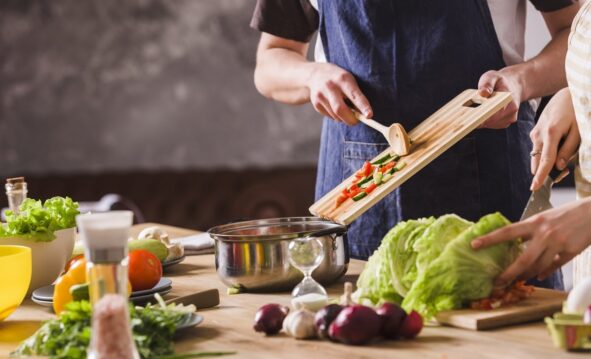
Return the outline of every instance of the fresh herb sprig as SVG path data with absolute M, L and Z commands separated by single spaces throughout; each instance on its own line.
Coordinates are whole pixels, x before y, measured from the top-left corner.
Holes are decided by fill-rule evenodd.
M 12 356 L 27 356 L 36 355 L 47 356 L 57 359 L 81 359 L 87 357 L 87 348 L 90 343 L 92 308 L 89 302 L 85 301 L 69 303 L 59 317 L 45 322 L 39 330 L 18 347 Z M 134 307 L 130 305 L 130 313 L 133 336 L 138 352 L 143 359 L 156 358 L 170 359 L 181 358 L 190 358 L 233 354 L 233 352 L 204 352 L 181 354 L 174 354 L 173 343 L 173 336 L 178 325 L 184 321 L 190 314 L 175 307 L 166 307 L 149 305 L 145 307 Z

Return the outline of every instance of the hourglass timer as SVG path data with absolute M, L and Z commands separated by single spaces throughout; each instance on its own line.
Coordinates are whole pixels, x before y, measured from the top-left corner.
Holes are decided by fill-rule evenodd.
M 317 311 L 326 305 L 328 301 L 327 293 L 323 286 L 321 285 L 312 278 L 312 273 L 322 262 L 324 258 L 324 252 L 322 243 L 316 237 L 306 237 L 292 240 L 289 244 L 288 248 L 289 260 L 292 265 L 304 274 L 304 279 L 292 290 L 292 304 L 294 308 L 299 309 L 304 308 L 313 311 Z

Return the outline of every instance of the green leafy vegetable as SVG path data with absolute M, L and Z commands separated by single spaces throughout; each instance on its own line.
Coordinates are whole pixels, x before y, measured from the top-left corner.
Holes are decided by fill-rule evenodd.
M 357 301 L 368 301 L 372 304 L 379 304 L 385 301 L 400 303 L 403 297 L 416 275 L 415 259 L 417 254 L 413 251 L 414 240 L 433 222 L 434 218 L 413 220 L 400 223 L 387 233 L 380 246 L 369 259 L 365 269 L 360 276 L 357 283 L 357 290 L 354 296 Z
M 20 213 L 16 214 L 10 210 L 5 212 L 7 223 L 0 225 L 0 237 L 17 236 L 40 242 L 47 242 L 52 241 L 55 237 L 54 231 L 75 227 L 75 216 L 79 214 L 78 207 L 78 203 L 67 197 L 54 197 L 47 200 L 43 203 L 39 200 L 27 199 L 20 205 L 19 209 Z
M 86 349 L 90 341 L 90 328 L 91 314 L 92 306 L 86 301 L 72 302 L 67 305 L 67 310 L 63 311 L 59 318 L 50 320 L 44 323 L 38 331 L 32 336 L 23 342 L 12 355 L 21 356 L 42 355 L 49 356 L 53 358 L 72 358 L 70 359 L 86 358 Z
M 520 252 L 520 245 L 519 241 L 504 242 L 478 251 L 472 249 L 470 243 L 474 239 L 509 224 L 508 220 L 498 213 L 485 216 L 447 244 L 441 253 L 421 272 L 402 303 L 404 309 L 408 310 L 415 309 L 429 319 L 440 311 L 460 308 L 469 301 L 488 297 L 492 291 L 494 278 L 498 276 L 504 269 L 516 259 Z
M 430 225 L 427 229 L 415 242 L 413 248 L 417 253 L 416 260 L 416 267 L 419 272 L 424 271 L 429 264 L 438 257 L 449 242 L 456 237 L 473 224 L 473 223 L 453 214 L 441 216 Z
M 24 356 L 39 355 L 59 359 L 71 359 L 86 358 L 87 354 L 86 350 L 90 342 L 92 309 L 88 301 L 70 302 L 59 317 L 45 322 L 39 330 L 20 345 L 12 355 L 17 356 Z M 142 358 L 183 358 L 226 355 L 233 353 L 225 352 L 204 352 L 175 355 L 173 348 L 173 336 L 178 325 L 190 314 L 174 306 L 165 307 L 148 305 L 144 307 L 136 307 L 130 306 L 130 313 L 133 336 L 138 352 Z
M 392 260 L 390 264 L 393 285 L 399 294 L 404 297 L 410 288 L 417 276 L 416 258 L 417 254 L 414 250 L 414 243 L 436 219 L 432 217 L 425 219 L 421 219 L 414 221 L 406 221 L 413 224 L 401 227 L 401 234 L 395 235 L 391 246 Z
M 440 217 L 401 222 L 385 236 L 380 246 L 369 259 L 364 270 L 360 275 L 354 297 L 358 301 L 378 305 L 385 301 L 401 303 L 406 310 L 415 309 L 428 318 L 443 310 L 459 308 L 471 300 L 489 297 L 494 279 L 516 258 L 520 251 L 520 241 L 508 242 L 477 251 L 471 248 L 470 242 L 474 239 L 509 223 L 501 214 L 495 213 L 482 218 L 475 224 L 453 214 Z

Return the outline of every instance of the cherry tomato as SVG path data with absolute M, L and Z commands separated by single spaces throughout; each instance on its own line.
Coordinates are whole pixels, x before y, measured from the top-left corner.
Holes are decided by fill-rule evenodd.
M 129 253 L 128 274 L 133 291 L 144 290 L 153 288 L 158 283 L 162 276 L 162 265 L 158 258 L 150 252 L 145 250 L 135 250 Z

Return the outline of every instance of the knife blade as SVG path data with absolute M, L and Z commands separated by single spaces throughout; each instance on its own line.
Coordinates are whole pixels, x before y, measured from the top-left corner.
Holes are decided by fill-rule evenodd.
M 569 174 L 568 168 L 562 171 L 553 168 L 549 175 L 546 178 L 541 188 L 532 192 L 525 208 L 521 216 L 520 220 L 524 220 L 534 215 L 549 209 L 553 208 L 553 207 L 550 201 L 551 191 L 553 184 L 557 183 Z

